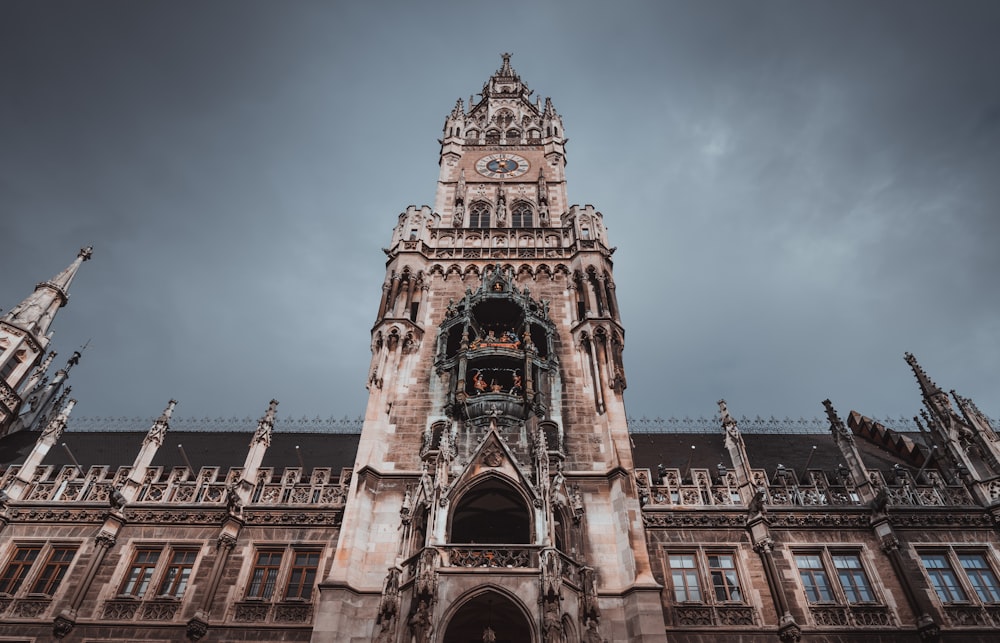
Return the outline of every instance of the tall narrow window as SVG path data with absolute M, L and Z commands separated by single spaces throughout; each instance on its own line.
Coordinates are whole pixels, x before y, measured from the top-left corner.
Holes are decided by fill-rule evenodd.
M 981 553 L 959 553 L 959 561 L 979 599 L 985 603 L 1000 603 L 1000 586 L 997 576 L 989 564 L 985 555 Z
M 490 208 L 487 203 L 480 201 L 473 202 L 469 209 L 469 226 L 472 228 L 488 228 L 490 225 Z
M 698 602 L 702 601 L 698 577 L 697 567 L 694 553 L 688 554 L 671 554 L 668 558 L 676 602 Z
M 250 585 L 247 592 L 247 598 L 254 599 L 270 599 L 273 595 L 282 559 L 282 551 L 266 551 L 259 551 L 252 571 Z
M 191 549 L 174 549 L 169 564 L 160 583 L 157 595 L 178 598 L 182 596 L 188 584 L 197 555 L 197 550 Z
M 716 602 L 742 602 L 742 597 L 735 565 L 735 560 L 733 554 L 707 554 L 708 566 Z
M 22 545 L 16 547 L 0 579 L 0 594 L 12 595 L 17 592 L 42 548 L 42 545 Z
M 285 594 L 285 599 L 310 599 L 315 584 L 320 552 L 312 551 L 294 551 L 294 557 Z
M 940 600 L 944 603 L 966 602 L 967 597 L 949 560 L 947 554 L 943 552 L 939 553 L 923 553 L 921 557 L 931 583 Z
M 820 603 L 833 602 L 834 598 L 827 573 L 823 565 L 822 558 L 819 553 L 811 553 L 807 554 L 795 554 L 795 560 L 809 603 Z
M 140 597 L 145 594 L 151 580 L 161 553 L 159 549 L 140 548 L 135 551 L 129 570 L 119 594 L 129 596 Z
M 832 557 L 837 576 L 845 595 L 848 604 L 865 603 L 875 602 L 875 597 L 859 556 L 853 553 L 833 553 Z
M 512 228 L 533 227 L 533 209 L 528 203 L 522 202 L 516 202 L 512 209 L 511 216 Z
M 54 546 L 51 551 L 42 570 L 31 589 L 32 593 L 50 596 L 54 593 L 70 565 L 78 548 L 74 546 Z
M 15 354 L 6 362 L 0 368 L 0 379 L 6 379 L 16 368 L 20 366 L 23 361 L 23 357 L 17 354 Z

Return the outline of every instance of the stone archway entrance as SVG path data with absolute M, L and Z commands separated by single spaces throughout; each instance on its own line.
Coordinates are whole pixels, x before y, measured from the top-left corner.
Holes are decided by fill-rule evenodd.
M 457 610 L 450 620 L 444 634 L 443 643 L 483 643 L 485 628 L 491 628 L 495 635 L 495 643 L 533 643 L 532 628 L 523 611 L 507 597 L 495 591 L 486 591 L 471 598 Z

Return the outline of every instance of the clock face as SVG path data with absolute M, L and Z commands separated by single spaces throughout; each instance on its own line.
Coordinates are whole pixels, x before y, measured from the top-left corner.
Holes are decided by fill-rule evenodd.
M 507 154 L 499 153 L 486 156 L 479 159 L 475 166 L 478 173 L 491 178 L 503 178 L 518 177 L 523 175 L 529 170 L 529 164 L 527 160 L 515 154 Z

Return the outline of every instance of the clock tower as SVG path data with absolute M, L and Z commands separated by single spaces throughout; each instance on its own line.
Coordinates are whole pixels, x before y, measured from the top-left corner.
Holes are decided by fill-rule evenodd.
M 564 127 L 550 100 L 535 99 L 504 53 L 501 68 L 485 83 L 478 100 L 458 101 L 445 121 L 434 206 L 410 207 L 400 214 L 389 246 L 381 301 L 372 332 L 372 359 L 367 379 L 369 399 L 335 557 L 323 583 L 313 641 L 451 642 L 665 640 L 660 590 L 650 571 L 624 408 L 623 330 L 615 294 L 612 255 L 601 213 L 590 206 L 568 206 Z

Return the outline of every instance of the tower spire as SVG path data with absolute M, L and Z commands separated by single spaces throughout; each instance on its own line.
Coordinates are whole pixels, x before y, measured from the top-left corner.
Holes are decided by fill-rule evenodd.
M 68 290 L 81 264 L 92 257 L 92 247 L 89 246 L 80 250 L 75 260 L 65 269 L 50 280 L 37 285 L 34 292 L 7 313 L 2 320 L 41 337 L 46 334 L 58 308 L 64 306 L 68 300 Z
M 75 260 L 65 269 L 50 280 L 38 284 L 32 293 L 0 319 L 0 436 L 6 434 L 19 413 L 26 383 L 35 366 L 42 360 L 49 342 L 49 329 L 58 309 L 67 303 L 69 288 L 81 264 L 92 256 L 92 246 L 80 250 Z
M 502 54 L 502 65 L 500 69 L 497 73 L 498 76 L 509 77 L 516 77 L 516 74 L 510 64 L 511 53 L 506 53 L 506 52 Z
M 912 353 L 906 352 L 904 356 L 905 361 L 909 364 L 916 378 L 922 394 L 927 402 L 934 405 L 935 407 L 942 404 L 947 407 L 951 407 L 947 396 L 927 374 L 924 370 L 918 363 L 915 357 Z

